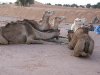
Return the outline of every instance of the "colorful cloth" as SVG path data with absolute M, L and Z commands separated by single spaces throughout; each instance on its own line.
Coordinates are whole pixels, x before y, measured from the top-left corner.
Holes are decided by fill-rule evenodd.
M 100 34 L 100 26 L 96 26 L 94 30 L 94 31 L 96 34 Z

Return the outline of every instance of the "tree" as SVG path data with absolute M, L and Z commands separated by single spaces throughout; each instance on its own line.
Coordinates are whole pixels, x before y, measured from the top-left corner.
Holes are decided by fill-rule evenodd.
M 97 4 L 97 8 L 100 8 L 100 2 L 98 3 Z
M 86 8 L 82 5 L 81 5 L 78 7 L 84 8 Z
M 34 0 L 17 0 L 15 3 L 15 4 L 23 6 L 27 6 L 31 4 L 34 4 Z
M 55 4 L 55 6 L 62 6 L 62 4 Z
M 100 3 L 99 1 L 96 5 L 92 5 L 92 8 L 100 8 Z
M 70 7 L 72 5 L 66 4 L 62 5 L 65 7 Z
M 97 5 L 92 5 L 92 8 L 97 8 Z
M 9 4 L 14 4 L 11 2 L 9 2 Z
M 72 4 L 71 7 L 75 7 L 78 8 L 78 5 L 76 4 Z
M 86 7 L 86 8 L 90 8 L 91 6 L 91 4 L 87 4 Z
M 47 3 L 47 5 L 53 5 L 51 3 Z

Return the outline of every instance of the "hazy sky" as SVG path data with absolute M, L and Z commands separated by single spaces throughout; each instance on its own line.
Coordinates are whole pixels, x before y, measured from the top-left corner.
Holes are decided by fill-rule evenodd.
M 80 5 L 85 5 L 89 3 L 92 4 L 97 4 L 95 3 L 100 2 L 100 0 L 35 0 L 43 3 L 45 3 L 58 4 L 73 4 L 74 3 Z M 0 0 L 0 2 L 15 2 L 17 0 Z

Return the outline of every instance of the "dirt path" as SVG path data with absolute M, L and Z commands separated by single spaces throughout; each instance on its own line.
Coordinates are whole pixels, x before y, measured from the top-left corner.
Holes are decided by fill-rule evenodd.
M 90 33 L 91 35 L 95 41 L 95 49 L 93 55 L 89 58 L 79 58 L 72 56 L 71 57 L 71 52 L 67 47 L 67 45 L 52 44 L 38 45 L 37 44 L 29 45 L 24 44 L 20 45 L 8 45 L 4 46 L 2 44 L 0 47 L 0 75 L 100 75 L 100 40 L 97 39 L 100 39 L 100 35 L 96 35 L 95 33 L 91 32 Z M 64 33 L 61 35 L 65 35 L 67 30 L 62 27 L 63 28 L 61 32 L 62 33 Z

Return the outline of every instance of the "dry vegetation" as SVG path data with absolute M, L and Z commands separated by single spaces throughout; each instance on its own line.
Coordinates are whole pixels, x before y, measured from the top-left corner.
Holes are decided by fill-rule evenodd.
M 79 8 L 68 8 L 56 6 L 48 6 L 37 2 L 36 4 L 31 6 L 32 7 L 23 7 L 11 5 L 0 5 L 0 16 L 11 16 L 23 18 L 31 19 L 40 20 L 44 11 L 47 10 L 52 10 L 56 11 L 55 16 L 65 16 L 66 18 L 66 22 L 73 22 L 74 19 L 78 17 L 80 18 L 83 17 L 87 18 L 90 23 L 95 16 L 96 16 L 100 17 L 100 9 L 93 9 Z

